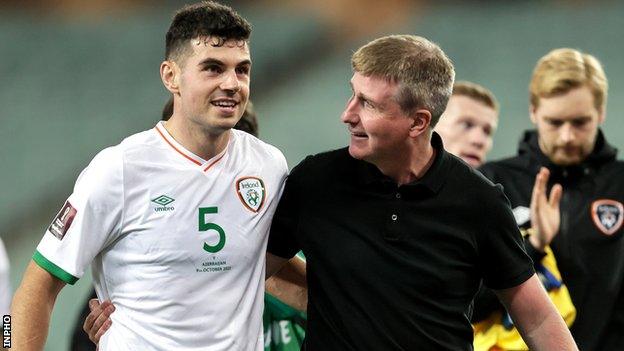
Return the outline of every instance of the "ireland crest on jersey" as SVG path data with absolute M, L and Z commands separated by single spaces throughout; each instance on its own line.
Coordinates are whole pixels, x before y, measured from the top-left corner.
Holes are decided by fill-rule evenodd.
M 236 187 L 239 198 L 245 207 L 253 212 L 258 212 L 261 208 L 265 201 L 266 193 L 264 183 L 261 178 L 253 177 L 245 177 L 238 180 L 236 184 Z
M 604 199 L 597 200 L 592 203 L 591 210 L 592 218 L 594 223 L 599 230 L 606 235 L 611 235 L 618 231 L 623 223 L 624 207 L 620 202 L 614 200 Z

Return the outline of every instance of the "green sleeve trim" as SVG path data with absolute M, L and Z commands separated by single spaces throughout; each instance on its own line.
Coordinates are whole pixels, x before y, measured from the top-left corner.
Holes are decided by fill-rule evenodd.
M 40 267 L 44 269 L 57 278 L 71 285 L 78 281 L 79 279 L 68 273 L 47 259 L 40 253 L 36 250 L 32 257 L 32 258 Z

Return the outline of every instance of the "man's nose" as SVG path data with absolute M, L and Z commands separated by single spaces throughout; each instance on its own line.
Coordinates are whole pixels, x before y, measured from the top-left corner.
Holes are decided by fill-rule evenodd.
M 474 128 L 471 131 L 469 136 L 471 144 L 479 148 L 480 149 L 484 148 L 487 143 L 487 138 L 489 137 L 485 131 L 484 131 L 480 128 Z
M 575 138 L 575 133 L 573 127 L 568 123 L 564 123 L 561 127 L 560 131 L 559 132 L 559 138 L 562 143 L 568 143 L 574 140 Z
M 224 76 L 222 81 L 219 87 L 223 90 L 236 92 L 241 89 L 240 88 L 240 82 L 236 73 L 234 70 L 224 72 Z
M 356 124 L 358 123 L 359 119 L 359 114 L 358 116 L 359 111 L 357 102 L 355 98 L 351 97 L 348 101 L 344 111 L 343 112 L 340 119 L 343 123 Z

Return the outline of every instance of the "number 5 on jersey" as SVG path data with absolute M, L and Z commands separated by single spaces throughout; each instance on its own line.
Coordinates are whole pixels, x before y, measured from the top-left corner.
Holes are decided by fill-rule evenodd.
M 214 214 L 218 213 L 218 207 L 199 207 L 199 231 L 203 231 L 214 230 L 218 232 L 219 236 L 219 240 L 217 244 L 213 245 L 209 245 L 208 243 L 204 242 L 203 249 L 208 252 L 215 253 L 221 250 L 224 246 L 226 241 L 226 237 L 225 232 L 222 227 L 214 223 L 210 222 L 206 222 L 206 218 L 205 218 L 207 214 Z

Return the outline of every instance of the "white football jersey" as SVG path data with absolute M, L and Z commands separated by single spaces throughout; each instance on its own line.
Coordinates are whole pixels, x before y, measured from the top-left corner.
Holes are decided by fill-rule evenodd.
M 131 136 L 118 145 L 101 151 L 79 176 L 72 194 L 46 232 L 33 257 L 40 266 L 69 283 L 75 282 L 91 262 L 96 290 L 100 300 L 111 299 L 117 310 L 112 315 L 112 325 L 100 341 L 100 350 L 263 350 L 262 321 L 265 266 L 265 252 L 270 224 L 287 174 L 286 160 L 279 150 L 244 132 L 232 130 L 226 150 L 209 160 L 204 160 L 188 151 L 170 136 L 161 121 L 154 129 Z
M 4 244 L 0 238 L 0 315 L 5 315 L 9 314 L 10 305 L 12 296 L 9 273 L 10 270 L 8 256 Z M 0 326 L 2 323 L 0 321 Z

